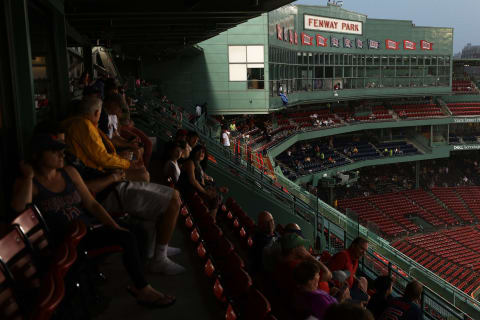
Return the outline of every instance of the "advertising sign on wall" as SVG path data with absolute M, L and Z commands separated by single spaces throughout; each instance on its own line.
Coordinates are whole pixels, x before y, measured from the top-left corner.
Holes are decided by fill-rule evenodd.
M 364 45 L 363 40 L 359 39 L 356 39 L 356 48 L 359 49 L 363 49 Z
M 326 17 L 316 16 L 306 14 L 304 17 L 304 30 L 326 31 L 339 33 L 356 34 L 360 35 L 363 33 L 362 26 L 363 26 L 362 22 L 358 21 L 345 20 Z
M 343 48 L 350 48 L 363 49 L 366 47 L 369 49 L 381 49 L 381 40 L 379 41 L 370 39 L 364 40 L 360 38 L 350 39 L 346 37 L 340 38 L 331 35 L 326 37 L 319 34 L 310 35 L 302 31 L 301 36 L 301 44 L 305 46 L 312 46 L 315 38 L 317 47 L 327 47 L 330 40 L 330 47 L 338 48 L 342 47 L 343 42 Z M 277 39 L 291 44 L 298 45 L 298 33 L 293 29 L 284 27 L 280 24 L 276 24 L 277 35 Z M 385 39 L 385 50 L 397 50 L 401 49 L 401 41 L 396 41 L 389 39 Z M 403 50 L 417 50 L 417 43 L 409 40 L 403 40 Z M 420 50 L 433 50 L 433 43 L 425 40 L 420 40 Z M 344 20 L 332 19 L 339 21 L 329 22 L 328 28 L 337 28 L 339 22 Z M 326 20 L 321 23 L 313 23 L 314 26 L 322 26 L 323 29 L 327 25 Z M 313 16 L 305 15 L 305 17 L 315 17 Z M 360 27 L 362 22 L 357 22 Z M 357 29 L 351 26 L 349 28 Z
M 393 40 L 387 39 L 386 38 L 385 43 L 386 49 L 393 50 L 398 50 L 399 48 L 399 43 Z
M 319 34 L 317 34 L 316 37 L 317 46 L 324 47 L 326 47 L 328 44 L 328 38 L 326 38 L 322 36 Z
M 347 48 L 351 48 L 353 47 L 353 43 L 351 39 L 345 38 L 344 39 L 344 47 Z
M 416 43 L 408 40 L 404 40 L 404 49 L 407 50 L 416 50 Z
M 277 31 L 277 39 L 279 40 L 283 40 L 283 29 L 281 25 L 279 24 L 276 25 Z
M 368 48 L 371 49 L 379 49 L 380 47 L 380 42 L 373 40 L 368 40 Z
M 339 40 L 337 38 L 333 37 L 331 37 L 331 46 L 334 47 L 339 47 Z
M 423 40 L 420 41 L 420 46 L 422 50 L 433 50 L 433 43 Z
M 302 33 L 301 36 L 302 41 L 302 45 L 306 45 L 311 46 L 313 43 L 313 37 L 308 35 L 304 33 Z

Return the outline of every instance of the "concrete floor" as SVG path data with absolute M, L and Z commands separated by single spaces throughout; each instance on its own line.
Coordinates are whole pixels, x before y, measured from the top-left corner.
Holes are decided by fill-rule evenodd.
M 177 320 L 190 319 L 220 319 L 224 318 L 225 307 L 214 297 L 212 289 L 213 283 L 203 273 L 203 266 L 199 257 L 194 255 L 195 249 L 183 224 L 183 218 L 179 216 L 179 222 L 170 245 L 181 248 L 183 252 L 179 255 L 172 257 L 173 260 L 179 263 L 187 269 L 186 273 L 174 276 L 166 276 L 147 273 L 147 278 L 153 287 L 176 296 L 178 301 L 172 306 L 165 309 L 148 309 L 137 304 L 134 298 L 129 295 L 126 289 L 130 282 L 123 267 L 120 254 L 116 254 L 109 257 L 100 266 L 101 271 L 105 273 L 108 278 L 105 284 L 99 287 L 101 295 L 109 298 L 104 310 L 99 314 L 95 315 L 94 319 L 102 320 L 113 319 L 133 319 L 137 320 L 150 319 L 173 319 Z

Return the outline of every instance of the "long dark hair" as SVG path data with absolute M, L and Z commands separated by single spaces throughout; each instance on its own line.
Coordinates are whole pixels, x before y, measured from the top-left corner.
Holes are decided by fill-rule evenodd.
M 200 165 L 203 171 L 204 171 L 207 169 L 208 157 L 208 153 L 206 147 L 203 145 L 197 144 L 192 150 L 188 159 L 193 161 L 194 162 L 195 162 L 195 158 L 197 153 L 201 152 L 203 150 L 205 154 L 204 160 L 200 161 Z
M 52 120 L 46 120 L 39 123 L 35 126 L 33 134 L 30 138 L 29 152 L 27 155 L 25 160 L 29 161 L 35 168 L 38 164 L 38 161 L 42 155 L 43 151 L 41 152 L 35 151 L 34 144 L 34 137 L 39 134 L 46 134 L 53 135 L 64 134 L 65 132 L 64 128 L 61 126 L 60 122 Z
M 375 294 L 381 296 L 385 296 L 387 292 L 390 288 L 393 282 L 392 278 L 388 276 L 380 276 L 375 279 L 374 283 L 374 287 L 376 291 Z

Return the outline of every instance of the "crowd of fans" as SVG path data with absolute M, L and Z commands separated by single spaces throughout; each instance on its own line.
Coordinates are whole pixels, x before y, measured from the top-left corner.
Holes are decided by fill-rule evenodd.
M 133 99 L 126 97 L 123 88 L 110 79 L 90 83 L 87 76 L 82 92 L 72 104 L 71 114 L 60 123 L 50 121 L 38 124 L 31 141 L 31 157 L 19 164 L 20 173 L 13 187 L 12 209 L 18 213 L 24 211 L 28 204 L 33 203 L 40 209 L 50 230 L 53 244 L 61 244 L 73 221 L 80 221 L 87 226 L 88 232 L 79 245 L 80 251 L 116 245 L 123 249 L 123 263 L 132 283 L 127 289 L 139 304 L 152 308 L 165 308 L 175 303 L 176 297 L 153 288 L 145 278 L 144 269 L 166 275 L 184 274 L 185 269 L 170 258 L 180 253 L 180 249 L 169 245 L 183 200 L 187 202 L 196 194 L 201 196 L 214 222 L 224 193 L 228 192 L 228 188 L 216 185 L 215 180 L 206 173 L 208 154 L 197 133 L 179 129 L 171 140 L 165 144 L 161 158 L 159 183 L 151 183 L 150 168 L 152 143 L 146 134 L 136 127 L 130 116 Z M 259 214 L 257 230 L 253 237 L 253 245 L 249 250 L 249 269 L 255 280 L 268 294 L 274 308 L 285 311 L 290 319 L 391 319 L 391 315 L 408 314 L 410 319 L 420 319 L 421 313 L 418 303 L 422 288 L 416 281 L 409 285 L 403 298 L 391 299 L 391 279 L 384 280 L 388 285 L 376 284 L 375 291 L 369 290 L 366 278 L 357 275 L 359 261 L 368 249 L 368 241 L 362 238 L 355 239 L 349 248 L 334 255 L 313 256 L 309 251 L 310 245 L 304 238 L 299 226 L 292 223 L 276 230 L 273 216 L 267 212 Z M 128 213 L 141 227 L 141 233 L 131 231 L 117 214 Z M 231 132 L 256 130 L 252 117 L 242 125 L 229 127 Z M 260 125 L 262 134 L 268 139 L 269 122 Z M 224 146 L 229 136 L 225 127 Z
M 350 137 L 335 137 L 331 136 L 326 139 L 300 142 L 292 146 L 276 157 L 277 162 L 281 167 L 283 172 L 289 179 L 294 180 L 299 176 L 309 174 L 358 161 L 380 158 L 413 155 L 419 152 L 416 147 L 404 141 L 396 141 L 379 143 L 372 143 L 377 139 L 356 135 L 353 139 Z
M 339 200 L 349 198 L 353 198 L 401 191 L 414 189 L 416 187 L 415 174 L 415 163 L 398 163 L 396 164 L 368 167 L 359 169 L 359 178 L 357 182 L 351 185 L 336 186 L 334 190 L 334 198 Z M 477 152 L 473 151 L 463 151 L 458 153 L 452 153 L 451 157 L 447 159 L 440 159 L 421 161 L 419 179 L 420 188 L 427 189 L 431 189 L 437 187 L 453 187 L 479 185 L 480 181 L 480 158 Z M 328 196 L 329 190 L 315 187 L 309 183 L 305 185 L 306 189 L 313 194 L 318 196 L 325 201 L 329 201 Z
M 263 211 L 258 216 L 257 230 L 253 238 L 253 245 L 250 249 L 249 266 L 250 272 L 261 286 L 271 302 L 274 309 L 280 309 L 287 319 L 351 319 L 351 316 L 338 317 L 337 311 L 352 308 L 357 310 L 359 319 L 421 319 L 422 313 L 419 305 L 423 287 L 416 281 L 411 282 L 407 287 L 403 297 L 393 298 L 393 280 L 387 276 L 379 276 L 369 289 L 367 279 L 357 274 L 359 261 L 365 254 L 368 248 L 368 241 L 361 237 L 354 239 L 349 247 L 332 256 L 325 254 L 318 256 L 313 255 L 307 250 L 309 243 L 303 237 L 299 226 L 293 223 L 275 228 L 274 218 L 269 212 Z M 337 318 L 330 318 L 335 311 Z
M 248 115 L 238 118 L 226 118 L 219 116 L 216 118 L 221 125 L 232 133 L 235 132 L 232 136 L 233 140 L 247 144 L 253 151 L 262 151 L 280 142 L 284 139 L 298 132 L 326 129 L 349 124 L 354 124 L 362 122 L 388 121 L 392 121 L 396 119 L 408 119 L 410 114 L 404 109 L 398 108 L 397 104 L 406 104 L 412 106 L 418 105 L 418 110 L 412 110 L 420 114 L 425 103 L 433 103 L 432 99 L 423 100 L 415 99 L 402 99 L 397 101 L 385 101 L 381 103 L 372 101 L 360 101 L 358 105 L 338 104 L 333 105 L 329 103 L 323 106 L 308 106 L 304 108 L 298 108 L 295 110 L 281 111 L 272 115 L 264 116 L 255 116 Z M 422 112 L 422 117 L 433 116 Z
M 125 268 L 133 283 L 128 289 L 140 304 L 152 307 L 165 307 L 175 303 L 175 297 L 160 292 L 149 285 L 144 276 L 143 266 L 147 264 L 150 271 L 170 275 L 182 273 L 186 270 L 168 257 L 180 253 L 180 249 L 168 245 L 174 230 L 181 203 L 179 192 L 169 186 L 150 182 L 150 175 L 148 169 L 152 147 L 150 139 L 130 121 L 127 99 L 113 79 L 106 79 L 84 87 L 82 98 L 73 101 L 71 115 L 60 124 L 51 121 L 37 125 L 32 141 L 31 159 L 20 164 L 21 173 L 14 186 L 12 208 L 17 212 L 22 212 L 30 202 L 36 204 L 42 213 L 51 232 L 54 243 L 60 243 L 68 232 L 70 223 L 79 219 L 88 227 L 88 232 L 79 247 L 85 250 L 113 245 L 122 246 Z M 140 222 L 145 241 L 137 244 L 136 236 L 111 214 L 125 212 Z

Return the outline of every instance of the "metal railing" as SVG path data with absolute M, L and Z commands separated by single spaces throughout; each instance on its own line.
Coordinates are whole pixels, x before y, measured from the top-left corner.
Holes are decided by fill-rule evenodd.
M 184 128 L 197 131 L 204 142 L 208 150 L 216 159 L 215 165 L 226 170 L 235 169 L 244 184 L 253 184 L 262 190 L 275 201 L 280 200 L 293 208 L 292 212 L 314 225 L 313 239 L 320 244 L 320 248 L 325 248 L 332 252 L 334 247 L 330 240 L 333 235 L 343 240 L 344 245 L 360 234 L 369 240 L 370 248 L 368 257 L 372 257 L 377 264 L 386 264 L 373 253 L 380 255 L 390 262 L 388 268 L 389 272 L 397 273 L 404 278 L 399 278 L 399 287 L 403 287 L 410 276 L 416 278 L 426 286 L 424 303 L 431 307 L 433 311 L 443 310 L 440 314 L 444 314 L 449 319 L 462 319 L 464 313 L 475 319 L 480 319 L 480 311 L 479 302 L 448 283 L 424 267 L 394 248 L 384 239 L 360 224 L 350 219 L 342 213 L 315 197 L 291 181 L 281 175 L 277 175 L 277 181 L 267 176 L 260 170 L 247 161 L 238 157 L 229 149 L 222 146 L 216 141 L 211 138 L 211 133 L 206 126 L 198 127 L 187 121 L 189 115 L 185 115 L 182 124 Z M 169 121 L 173 112 L 164 109 L 154 110 L 140 108 L 138 112 L 147 121 L 140 121 L 140 127 L 148 132 L 164 136 L 172 136 L 176 127 L 176 121 Z M 366 270 L 378 275 L 378 271 L 374 266 L 363 263 Z M 319 236 L 318 229 L 322 231 L 326 229 L 329 234 Z M 398 270 L 402 270 L 407 277 L 401 274 Z M 436 319 L 432 314 L 429 318 Z M 284 192 L 285 187 L 289 193 Z
M 295 78 L 289 79 L 269 80 L 268 84 L 271 96 L 279 95 L 282 92 L 288 94 L 300 92 L 323 91 L 331 91 L 349 89 L 371 89 L 394 88 L 409 88 L 446 87 L 450 86 L 447 78 L 441 77 L 437 78 L 431 77 L 392 77 L 368 76 L 366 77 L 347 77 L 325 78 Z

